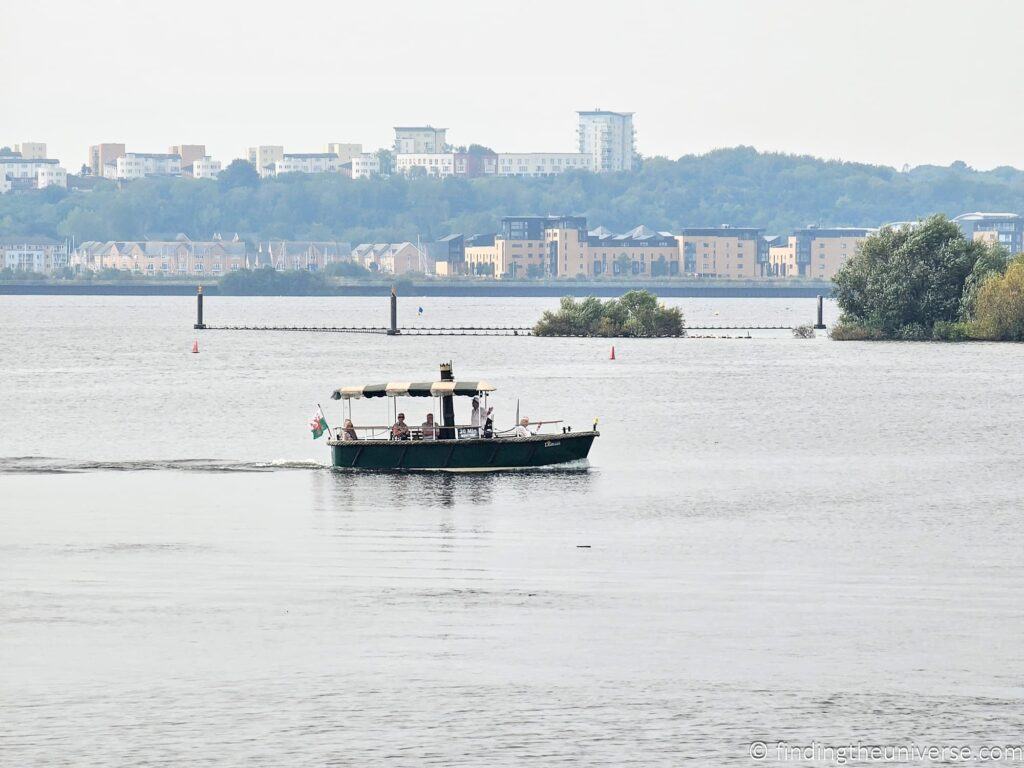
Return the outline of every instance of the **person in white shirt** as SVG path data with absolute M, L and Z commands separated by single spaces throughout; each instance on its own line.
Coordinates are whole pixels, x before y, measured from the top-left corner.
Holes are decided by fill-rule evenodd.
M 515 437 L 532 437 L 535 433 L 529 429 L 529 421 L 528 417 L 523 417 L 515 429 L 514 434 Z
M 478 428 L 483 426 L 483 420 L 480 408 L 479 400 L 477 397 L 473 397 L 472 402 L 472 408 L 470 420 L 470 426 Z

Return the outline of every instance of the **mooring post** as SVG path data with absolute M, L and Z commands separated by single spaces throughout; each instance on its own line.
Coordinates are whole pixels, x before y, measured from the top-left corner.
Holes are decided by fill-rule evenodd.
M 197 319 L 193 329 L 206 329 L 206 326 L 203 321 L 203 289 L 200 284 L 197 288 Z
M 823 295 L 817 295 L 817 322 L 814 326 L 815 329 L 822 330 L 826 328 L 823 322 Z
M 441 439 L 455 439 L 455 420 L 453 395 L 445 395 L 440 397 L 442 408 L 442 429 L 439 431 Z M 440 375 L 441 381 L 454 381 L 454 376 L 452 368 L 452 363 L 440 363 Z
M 397 320 L 397 298 L 396 287 L 392 285 L 390 297 L 390 327 L 387 332 L 387 335 L 398 335 Z

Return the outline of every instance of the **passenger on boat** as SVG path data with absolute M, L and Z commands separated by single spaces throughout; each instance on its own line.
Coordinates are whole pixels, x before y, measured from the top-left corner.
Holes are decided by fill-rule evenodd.
M 470 419 L 470 426 L 473 427 L 479 428 L 483 426 L 483 420 L 478 397 L 472 397 L 472 409 Z
M 358 440 L 358 436 L 351 420 L 346 418 L 340 439 L 344 441 L 349 441 Z
M 400 412 L 397 416 L 397 420 L 391 430 L 391 438 L 394 440 L 410 440 L 410 430 L 405 421 L 405 414 Z
M 428 413 L 426 416 L 426 420 L 421 426 L 422 439 L 427 440 L 431 440 L 436 439 L 437 433 L 437 429 L 434 421 L 434 417 L 432 413 Z
M 529 421 L 528 417 L 523 417 L 515 429 L 514 434 L 515 437 L 530 437 L 536 433 L 529 429 Z
M 493 407 L 488 407 L 484 420 L 483 435 L 485 438 L 489 438 L 493 437 Z

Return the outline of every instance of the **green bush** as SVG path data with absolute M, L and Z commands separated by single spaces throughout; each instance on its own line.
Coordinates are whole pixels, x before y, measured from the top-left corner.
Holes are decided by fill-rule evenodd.
M 828 336 L 834 340 L 847 341 L 875 341 L 884 339 L 886 337 L 877 329 L 869 327 L 863 324 L 846 321 L 841 321 L 830 328 Z
M 546 311 L 534 328 L 534 335 L 541 336 L 632 337 L 637 338 L 685 336 L 685 324 L 681 310 L 660 305 L 656 296 L 644 290 L 635 290 L 625 293 L 622 297 L 603 302 L 594 296 L 578 301 L 568 296 L 561 299 L 559 308 L 556 312 Z
M 1003 274 L 991 274 L 978 289 L 974 303 L 974 310 L 970 328 L 971 335 L 978 339 L 996 341 L 1024 341 L 1024 256 L 1018 256 L 1009 265 Z
M 959 322 L 937 321 L 933 327 L 932 332 L 932 338 L 937 341 L 952 341 L 957 342 L 969 340 L 970 336 L 970 328 L 968 323 L 964 322 Z

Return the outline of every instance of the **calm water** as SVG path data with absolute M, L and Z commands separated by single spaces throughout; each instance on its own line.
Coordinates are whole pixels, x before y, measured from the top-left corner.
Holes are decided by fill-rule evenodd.
M 1024 741 L 1024 525 L 1020 513 L 1024 479 L 1024 346 L 836 343 L 765 332 L 751 339 L 619 341 L 614 363 L 606 341 L 205 332 L 192 356 L 194 300 L 186 298 L 2 297 L 0 318 L 0 765 L 36 765 L 749 765 L 749 743 L 1016 744 Z M 307 423 L 318 401 L 336 423 L 335 386 L 431 376 L 447 358 L 462 376 L 493 381 L 500 427 L 510 424 L 518 397 L 524 415 L 601 424 L 589 471 L 547 471 L 486 476 L 352 475 L 325 470 L 326 446 L 309 438 Z M 382 324 L 387 314 L 382 299 L 208 299 L 208 323 Z M 403 324 L 529 324 L 553 299 L 428 299 L 402 301 Z M 813 317 L 813 300 L 681 300 L 690 324 L 805 322 Z M 383 404 L 355 406 L 363 424 L 384 419 Z M 417 423 L 426 402 L 407 400 L 404 408 Z

